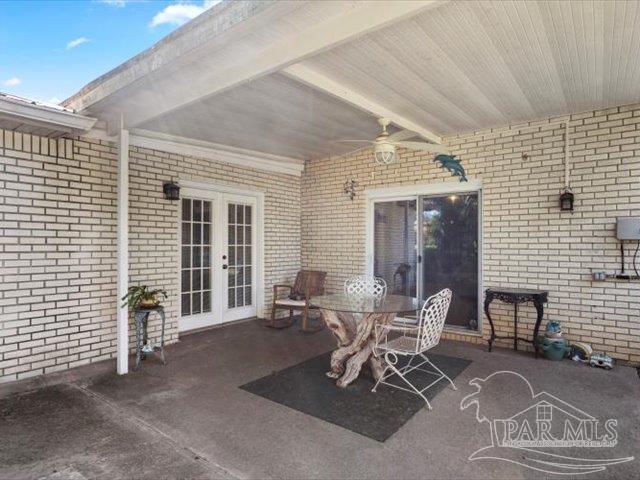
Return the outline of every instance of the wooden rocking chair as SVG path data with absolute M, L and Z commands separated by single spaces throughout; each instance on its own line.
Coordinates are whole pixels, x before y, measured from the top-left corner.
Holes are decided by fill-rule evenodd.
M 302 311 L 302 318 L 301 331 L 308 332 L 316 332 L 323 328 L 321 322 L 314 327 L 309 327 L 309 311 L 315 308 L 309 304 L 310 296 L 324 295 L 324 285 L 327 272 L 307 270 L 301 270 L 297 275 L 294 285 L 274 285 L 271 318 L 265 322 L 265 325 L 272 328 L 285 328 L 290 327 L 293 323 L 293 311 Z M 284 309 L 289 310 L 289 318 L 276 319 L 276 313 L 278 309 Z M 282 289 L 288 289 L 289 293 L 287 297 L 279 298 L 279 291 Z

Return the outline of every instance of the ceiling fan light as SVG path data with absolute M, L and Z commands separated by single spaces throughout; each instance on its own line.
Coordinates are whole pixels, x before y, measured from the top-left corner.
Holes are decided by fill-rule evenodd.
M 395 147 L 390 144 L 380 144 L 375 147 L 374 154 L 374 158 L 376 163 L 383 165 L 387 165 L 391 163 L 395 160 Z

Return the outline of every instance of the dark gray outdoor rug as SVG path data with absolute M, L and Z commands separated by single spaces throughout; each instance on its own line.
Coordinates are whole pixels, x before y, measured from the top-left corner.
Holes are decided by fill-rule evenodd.
M 416 412 L 425 407 L 424 401 L 416 395 L 384 385 L 379 385 L 377 393 L 370 392 L 375 383 L 367 366 L 363 367 L 360 377 L 345 389 L 337 388 L 335 381 L 324 374 L 329 370 L 330 352 L 329 352 L 240 386 L 244 390 L 339 426 L 381 442 L 385 441 L 406 423 Z M 441 355 L 431 354 L 427 356 L 453 380 L 470 364 L 471 360 Z M 408 378 L 420 389 L 427 385 L 436 377 L 423 372 L 415 371 L 410 373 Z M 451 388 L 446 380 L 442 380 L 426 391 L 425 395 L 430 401 L 444 388 Z M 389 380 L 395 383 L 402 380 L 395 377 Z M 432 405 L 436 410 L 438 405 Z

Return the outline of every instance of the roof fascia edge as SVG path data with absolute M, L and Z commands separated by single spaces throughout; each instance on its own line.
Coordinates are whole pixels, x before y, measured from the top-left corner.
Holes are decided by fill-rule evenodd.
M 90 131 L 95 124 L 97 119 L 79 114 L 61 111 L 39 106 L 16 102 L 0 97 L 0 115 L 25 121 L 25 123 L 47 126 L 54 129 L 58 126 L 60 131 L 77 133 Z
M 284 6 L 278 2 L 270 2 L 259 0 L 247 0 L 242 2 L 223 2 L 213 7 L 165 37 L 149 48 L 125 61 L 120 65 L 93 80 L 76 93 L 63 101 L 62 105 L 75 108 L 76 110 L 83 111 L 100 102 L 144 77 L 162 68 L 183 56 L 201 48 L 202 44 L 198 36 L 205 35 L 206 27 L 211 22 L 210 18 L 221 15 L 219 10 L 227 10 L 227 15 L 218 21 L 218 25 L 228 21 L 228 25 L 219 32 L 206 40 L 207 42 L 218 37 L 235 33 L 242 35 L 252 24 L 246 20 L 250 20 L 258 13 L 266 10 L 273 11 L 275 15 Z

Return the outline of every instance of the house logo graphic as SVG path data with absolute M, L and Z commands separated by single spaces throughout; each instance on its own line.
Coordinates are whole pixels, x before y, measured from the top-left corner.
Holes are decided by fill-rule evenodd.
M 526 378 L 513 371 L 498 371 L 483 379 L 475 378 L 468 383 L 478 389 L 461 400 L 460 409 L 464 410 L 472 406 L 476 408 L 477 422 L 489 424 L 491 435 L 491 445 L 481 448 L 469 456 L 469 460 L 495 460 L 506 461 L 546 473 L 565 475 L 575 475 L 599 472 L 612 465 L 631 461 L 635 457 L 611 458 L 600 458 L 602 450 L 617 446 L 617 420 L 611 419 L 602 422 L 587 413 L 544 391 L 536 393 Z M 508 396 L 508 402 L 487 401 L 489 396 L 496 393 Z M 577 451 L 584 452 L 579 456 L 569 456 Z

